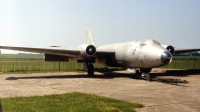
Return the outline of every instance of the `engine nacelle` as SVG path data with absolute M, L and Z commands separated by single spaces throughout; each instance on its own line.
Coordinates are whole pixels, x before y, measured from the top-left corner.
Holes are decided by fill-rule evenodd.
M 82 45 L 78 47 L 80 49 L 80 53 L 82 54 L 80 54 L 82 58 L 86 59 L 90 59 L 91 58 L 96 54 L 96 47 L 93 45 L 83 44 L 85 45 Z
M 169 45 L 160 45 L 169 51 L 172 55 L 175 53 L 175 50 L 173 46 Z

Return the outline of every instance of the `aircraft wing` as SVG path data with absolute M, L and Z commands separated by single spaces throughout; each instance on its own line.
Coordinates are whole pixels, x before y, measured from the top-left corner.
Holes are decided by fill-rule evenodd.
M 79 57 L 81 54 L 81 50 L 79 49 L 68 49 L 57 47 L 42 48 L 32 47 L 22 47 L 6 46 L 0 46 L 0 50 L 1 49 L 16 50 L 21 51 L 31 52 L 40 53 L 48 54 L 57 55 L 69 57 L 74 58 Z M 93 56 L 96 57 L 102 57 L 110 55 L 114 55 L 116 53 L 113 51 L 104 51 L 100 50 L 100 51 L 97 50 L 95 55 Z
M 190 48 L 184 49 L 175 48 L 175 54 L 185 53 L 190 52 L 200 51 L 200 48 L 192 48 L 188 49 Z
M 59 55 L 73 57 L 76 55 L 79 55 L 80 53 L 80 51 L 78 50 L 70 50 L 62 48 L 55 47 L 45 48 L 28 47 L 21 47 L 5 46 L 0 46 L 0 49 L 2 49 L 14 50 L 23 51 L 30 52 L 43 53 L 57 55 Z

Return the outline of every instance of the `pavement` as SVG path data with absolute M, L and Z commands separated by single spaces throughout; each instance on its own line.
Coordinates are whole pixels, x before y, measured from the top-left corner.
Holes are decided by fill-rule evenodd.
M 200 72 L 198 71 L 171 70 L 154 69 L 152 74 L 158 77 L 152 81 L 148 81 L 144 79 L 138 79 L 133 77 L 132 73 L 128 73 L 127 71 L 123 71 L 109 72 L 105 73 L 95 72 L 95 77 L 88 77 L 85 72 L 81 72 L 49 73 L 20 74 L 0 74 L 0 98 L 28 96 L 38 96 L 54 94 L 60 94 L 74 92 L 80 92 L 94 94 L 127 101 L 130 102 L 136 102 L 141 103 L 145 105 L 145 107 L 137 110 L 139 112 L 170 112 L 200 112 Z

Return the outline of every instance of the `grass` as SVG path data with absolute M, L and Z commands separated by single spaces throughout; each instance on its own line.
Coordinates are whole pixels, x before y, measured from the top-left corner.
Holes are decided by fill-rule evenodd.
M 62 62 L 45 62 L 42 54 L 0 54 L 0 74 L 5 73 L 29 73 L 48 72 L 67 72 L 72 71 L 81 72 L 83 69 L 83 63 L 77 63 L 76 61 Z M 183 69 L 200 69 L 200 56 L 174 56 L 173 59 L 172 63 L 166 66 L 162 67 L 163 68 Z M 118 70 L 122 70 L 122 68 L 112 67 L 107 67 L 96 63 L 94 64 L 95 70 L 96 71 L 101 71 Z
M 172 63 L 162 67 L 161 68 L 177 69 L 179 69 L 192 70 L 190 69 L 196 70 L 200 69 L 200 56 L 173 56 L 173 60 Z
M 4 58 L 0 58 L 0 73 L 28 73 L 45 72 L 65 72 L 74 71 L 79 72 L 83 70 L 83 63 L 77 63 L 76 61 L 62 62 L 45 62 L 44 59 L 38 58 Z M 94 64 L 95 69 L 100 70 L 105 70 L 122 69 L 120 68 L 112 67 L 108 67 L 101 65 L 97 63 Z
M 179 59 L 177 60 L 184 59 L 200 59 L 200 56 L 173 56 L 173 59 L 176 59 L 174 60 Z
M 174 59 L 171 64 L 169 64 L 161 68 L 166 68 L 181 69 L 200 69 L 200 59 Z
M 44 55 L 42 54 L 0 54 L 0 58 L 44 58 Z
M 105 112 L 135 112 L 135 109 L 144 107 L 144 105 L 137 103 L 131 103 L 119 100 L 99 96 L 90 94 L 87 94 L 75 92 L 74 93 L 70 93 L 58 95 L 39 96 L 29 97 L 24 97 L 8 98 L 4 98 L 2 99 L 2 103 L 3 111 L 6 112 L 100 112 L 104 111 Z
M 83 70 L 83 63 L 77 63 L 76 61 L 64 62 L 60 62 L 60 71 L 59 68 L 59 63 L 57 62 L 45 62 L 44 60 L 40 61 L 35 60 L 29 61 L 19 60 L 17 61 L 0 61 L 0 73 L 7 74 L 12 73 L 32 73 L 49 72 L 82 72 Z M 102 71 L 119 70 L 123 68 L 110 67 L 106 67 L 97 63 L 94 64 L 95 70 L 96 71 Z

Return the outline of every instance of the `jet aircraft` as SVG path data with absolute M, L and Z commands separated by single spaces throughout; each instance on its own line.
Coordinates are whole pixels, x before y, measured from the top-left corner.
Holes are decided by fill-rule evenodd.
M 148 39 L 141 41 L 132 41 L 112 44 L 100 46 L 95 46 L 92 34 L 91 29 L 88 29 L 86 33 L 86 43 L 82 45 L 81 45 L 74 49 L 70 49 L 54 47 L 47 48 L 31 47 L 26 47 L 4 46 L 0 46 L 0 49 L 5 49 L 23 51 L 40 53 L 44 53 L 45 57 L 45 61 L 63 61 L 67 62 L 70 60 L 77 60 L 77 62 L 82 62 L 84 63 L 84 67 L 90 77 L 94 75 L 94 68 L 93 63 L 97 62 L 104 65 L 114 67 L 136 68 L 138 68 L 137 69 L 136 73 L 145 77 L 150 80 L 152 78 L 150 74 L 152 68 L 159 67 L 166 65 L 172 62 L 172 55 L 180 53 L 191 52 L 196 51 L 200 51 L 200 48 L 184 49 L 180 49 L 172 47 L 174 46 L 168 45 L 162 45 L 157 41 L 152 39 Z

